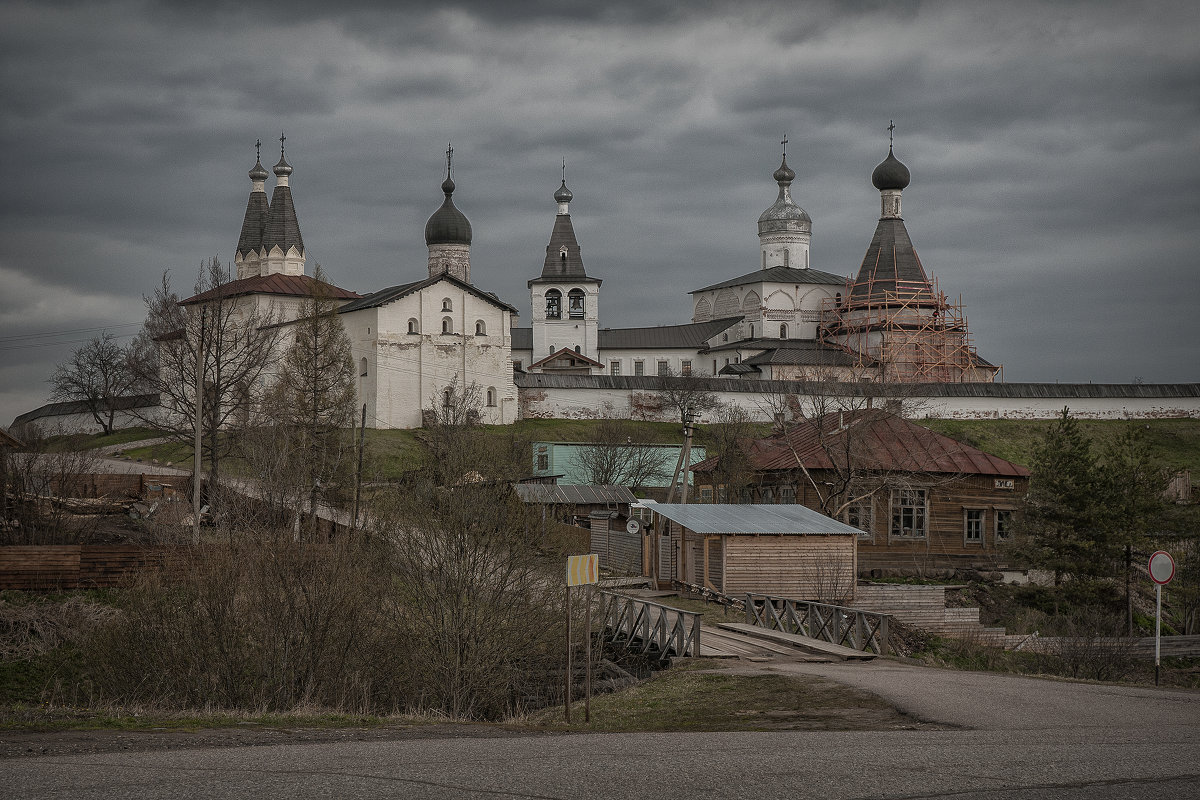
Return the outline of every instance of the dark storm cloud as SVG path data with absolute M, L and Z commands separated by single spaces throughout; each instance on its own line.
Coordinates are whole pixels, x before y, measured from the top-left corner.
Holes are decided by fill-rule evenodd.
M 813 266 L 849 276 L 857 270 L 879 214 L 870 171 L 886 153 L 887 120 L 896 119 L 896 151 L 914 174 L 903 205 L 915 246 L 945 292 L 963 298 L 981 354 L 1005 365 L 1008 380 L 1195 380 L 1194 259 L 1200 129 L 1200 56 L 1193 41 L 1200 15 L 1188 4 L 1102 4 L 533 2 L 399 3 L 198 4 L 130 2 L 6 3 L 0 37 L 0 163 L 7 183 L 0 200 L 0 419 L 42 403 L 45 378 L 75 344 L 67 333 L 58 347 L 30 347 L 22 335 L 133 321 L 164 267 L 186 288 L 206 257 L 232 258 L 258 137 L 268 169 L 278 158 L 279 130 L 286 130 L 293 190 L 311 265 L 318 260 L 340 284 L 362 291 L 417 278 L 425 271 L 424 221 L 440 202 L 446 140 L 455 141 L 456 200 L 475 226 L 475 281 L 528 313 L 526 280 L 541 268 L 563 157 L 576 198 L 571 207 L 588 269 L 603 279 L 602 325 L 673 324 L 689 318 L 687 291 L 755 268 L 755 219 L 773 201 L 782 134 L 788 132 L 795 198 L 814 217 Z

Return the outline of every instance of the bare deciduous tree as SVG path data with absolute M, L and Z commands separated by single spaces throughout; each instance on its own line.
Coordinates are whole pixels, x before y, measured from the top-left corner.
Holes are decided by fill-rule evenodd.
M 753 482 L 753 473 L 744 446 L 754 436 L 754 428 L 750 412 L 739 406 L 722 404 L 715 411 L 715 421 L 704 427 L 703 436 L 710 456 L 717 456 L 716 465 L 711 474 L 714 492 L 713 502 L 719 502 L 723 492 L 726 499 L 736 497 L 739 491 Z
M 218 259 L 213 258 L 202 265 L 194 289 L 196 294 L 187 305 L 181 305 L 166 272 L 153 295 L 145 298 L 147 315 L 144 327 L 130 347 L 130 363 L 139 391 L 158 394 L 161 406 L 143 417 L 145 423 L 183 442 L 192 442 L 195 432 L 197 351 L 203 355 L 202 375 L 203 383 L 201 424 L 203 457 L 207 459 L 210 487 L 216 487 L 221 460 L 236 444 L 236 437 L 222 433 L 251 423 L 263 390 L 279 335 L 272 312 L 262 310 L 250 299 L 230 296 L 227 289 L 231 275 Z
M 720 404 L 717 396 L 707 388 L 706 379 L 710 376 L 701 372 L 693 372 L 686 375 L 677 374 L 673 369 L 668 369 L 665 374 L 660 374 L 657 379 L 657 395 L 664 407 L 673 409 L 678 413 L 680 422 L 685 423 L 689 410 L 694 414 L 699 415 L 716 408 Z
M 277 428 L 287 439 L 285 449 L 292 454 L 286 474 L 300 487 L 300 494 L 307 497 L 311 534 L 315 536 L 318 522 L 317 508 L 333 484 L 345 478 L 350 465 L 351 444 L 349 429 L 352 425 L 356 393 L 351 344 L 340 319 L 323 272 L 318 264 L 311 294 L 301 306 L 297 320 L 283 328 L 292 340 L 286 348 L 264 409 L 267 423 Z
M 51 396 L 54 400 L 82 402 L 106 436 L 112 433 L 117 407 L 116 401 L 128 393 L 133 383 L 133 376 L 129 369 L 126 351 L 117 344 L 115 336 L 106 332 L 82 345 L 67 362 L 58 365 L 51 379 Z
M 577 449 L 577 461 L 587 482 L 592 485 L 615 485 L 631 487 L 640 487 L 667 479 L 670 475 L 670 468 L 663 464 L 663 454 L 661 448 L 651 447 L 633 440 L 638 430 L 627 421 L 619 420 L 603 420 L 595 427 L 592 440 Z

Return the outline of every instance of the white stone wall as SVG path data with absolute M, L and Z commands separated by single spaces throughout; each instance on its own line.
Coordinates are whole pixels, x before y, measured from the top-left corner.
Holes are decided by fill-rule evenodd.
M 787 325 L 786 339 L 815 339 L 823 302 L 833 298 L 841 291 L 841 287 L 816 284 L 786 284 L 763 282 L 693 294 L 693 323 L 731 316 L 744 315 L 745 319 L 738 332 L 739 336 L 746 338 L 780 338 L 780 324 Z
M 1200 397 L 1163 398 L 995 397 L 931 397 L 911 396 L 904 398 L 905 407 L 915 408 L 915 416 L 932 418 L 985 419 L 1055 419 L 1067 406 L 1073 416 L 1085 419 L 1145 419 L 1179 417 L 1200 418 Z M 655 392 L 651 389 L 602 389 L 538 388 L 521 390 L 521 407 L 523 416 L 530 418 L 616 419 L 629 417 L 673 421 L 672 409 L 658 409 L 650 399 Z M 771 422 L 774 405 L 772 394 L 752 390 L 752 384 L 745 382 L 746 391 L 719 391 L 714 393 L 722 403 L 742 407 L 757 421 Z M 712 421 L 703 416 L 701 422 Z
M 342 315 L 353 340 L 355 365 L 359 372 L 360 398 L 368 405 L 368 425 L 383 428 L 409 428 L 421 426 L 422 410 L 440 402 L 441 392 L 456 379 L 460 389 L 475 383 L 480 387 L 484 423 L 505 424 L 517 419 L 517 394 L 512 379 L 510 312 L 445 280 L 383 306 Z M 416 322 L 414 333 L 409 332 L 410 319 Z M 486 405 L 489 389 L 493 405 Z M 361 375 L 364 358 L 367 376 Z

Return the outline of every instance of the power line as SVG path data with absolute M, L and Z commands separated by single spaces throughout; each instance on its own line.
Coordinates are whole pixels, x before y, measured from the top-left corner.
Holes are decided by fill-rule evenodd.
M 0 336 L 0 343 L 16 340 L 40 338 L 93 331 L 102 331 L 112 329 L 140 326 L 143 323 L 137 322 L 135 323 L 121 323 L 91 327 L 70 329 L 64 329 L 39 333 L 33 333 L 8 336 Z

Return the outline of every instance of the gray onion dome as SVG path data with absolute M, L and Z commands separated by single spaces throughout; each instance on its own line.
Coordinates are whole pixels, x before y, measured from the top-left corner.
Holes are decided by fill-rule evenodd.
M 248 175 L 252 181 L 265 181 L 269 176 L 269 174 L 262 164 L 260 160 L 256 160 L 256 163 L 253 168 L 249 171 Z
M 569 203 L 573 198 L 572 192 L 567 188 L 564 180 L 559 189 L 554 192 L 554 200 L 559 203 Z
M 763 227 L 763 223 L 777 223 L 796 222 L 811 225 L 812 220 L 806 211 L 795 203 L 790 196 L 789 187 L 795 176 L 795 172 L 788 167 L 785 156 L 780 167 L 772 174 L 779 186 L 779 193 L 775 203 L 761 214 L 758 220 L 760 227 L 760 234 L 769 229 Z M 777 226 L 768 226 L 772 229 L 777 229 Z
M 908 186 L 910 181 L 910 173 L 907 167 L 894 156 L 891 146 L 887 158 L 875 168 L 872 174 L 872 183 L 879 191 L 892 190 L 902 190 Z
M 280 160 L 273 168 L 274 173 L 277 177 L 290 176 L 294 170 L 286 161 L 282 154 Z
M 453 204 L 452 195 L 455 189 L 455 184 L 448 176 L 441 186 L 445 196 L 443 204 L 428 220 L 425 229 L 425 237 L 427 245 L 440 244 L 457 244 L 470 245 L 472 240 L 472 227 L 465 215 Z

